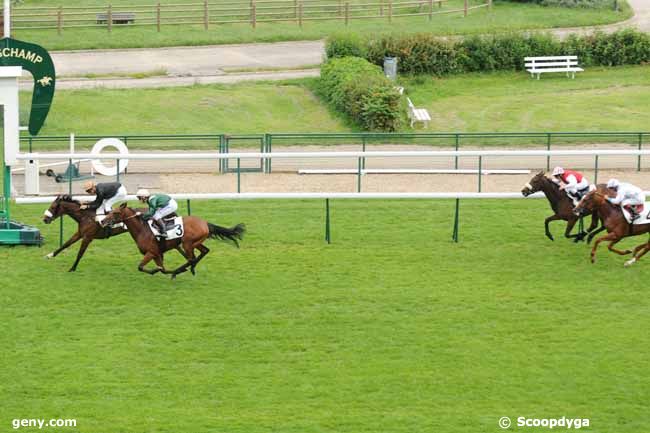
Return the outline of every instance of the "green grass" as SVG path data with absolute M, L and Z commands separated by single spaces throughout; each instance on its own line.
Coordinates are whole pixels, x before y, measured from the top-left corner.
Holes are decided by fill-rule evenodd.
M 109 90 L 104 89 L 88 90 L 66 90 L 57 92 L 50 114 L 40 135 L 66 135 L 72 132 L 79 134 L 196 134 L 202 133 L 303 132 L 320 131 L 339 132 L 349 130 L 340 119 L 332 116 L 328 110 L 305 84 L 308 79 L 294 82 L 278 83 L 255 82 L 232 85 L 216 85 L 173 88 Z M 31 95 L 23 92 L 21 99 L 21 120 L 26 123 Z
M 502 2 L 495 2 L 492 12 L 485 9 L 473 10 L 466 19 L 459 13 L 438 15 L 430 23 L 425 16 L 395 18 L 391 24 L 381 19 L 353 20 L 348 28 L 340 21 L 310 21 L 305 23 L 302 29 L 295 23 L 259 23 L 256 29 L 247 24 L 214 25 L 206 32 L 202 26 L 165 26 L 159 34 L 153 27 L 114 28 L 112 34 L 101 28 L 63 30 L 62 35 L 57 35 L 56 30 L 16 30 L 14 37 L 40 44 L 49 50 L 60 50 L 106 48 L 152 47 L 286 41 L 293 40 L 316 40 L 344 30 L 375 35 L 394 33 L 432 32 L 439 35 L 479 34 L 526 29 L 537 29 L 596 25 L 617 22 L 633 16 L 630 7 L 621 0 L 622 8 L 620 12 L 598 9 L 574 9 Z M 60 0 L 48 0 L 40 2 L 30 2 L 30 6 L 59 6 Z M 450 0 L 445 9 L 462 9 L 462 0 Z M 84 2 L 86 6 L 98 2 Z
M 609 68 L 587 68 L 584 73 L 579 73 L 573 81 L 562 74 L 544 74 L 540 80 L 532 79 L 526 72 L 458 75 L 441 79 L 425 77 L 404 80 L 407 93 L 417 107 L 427 108 L 431 114 L 432 120 L 428 126 L 431 131 L 493 132 L 522 131 L 647 131 L 650 108 L 646 101 L 650 98 L 650 67 L 645 66 Z
M 44 226 L 39 222 L 44 206 L 16 206 L 17 219 L 43 227 L 47 242 L 44 248 L 0 248 L 4 280 L 0 313 L 2 349 L 0 421 L 8 431 L 14 418 L 76 418 L 78 427 L 65 430 L 96 433 L 131 432 L 405 432 L 496 432 L 500 416 L 591 418 L 590 432 L 640 433 L 648 426 L 650 305 L 646 285 L 649 258 L 626 270 L 622 258 L 602 250 L 597 265 L 589 264 L 587 247 L 559 239 L 552 243 L 543 236 L 543 219 L 550 212 L 545 201 L 534 200 L 462 202 L 460 244 L 450 242 L 453 201 L 332 201 L 333 245 L 323 243 L 324 203 L 315 201 L 193 203 L 193 212 L 223 226 L 244 221 L 250 230 L 240 250 L 210 241 L 211 254 L 200 264 L 196 278 L 185 274 L 176 281 L 137 273 L 139 254 L 128 235 L 92 244 L 77 274 L 67 273 L 77 248 L 51 261 L 42 258 L 57 245 L 57 226 Z M 552 228 L 559 238 L 561 223 Z

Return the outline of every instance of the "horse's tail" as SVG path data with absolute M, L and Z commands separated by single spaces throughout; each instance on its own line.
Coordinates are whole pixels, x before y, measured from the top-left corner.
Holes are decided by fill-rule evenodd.
M 240 223 L 233 227 L 229 228 L 222 227 L 214 224 L 208 223 L 209 233 L 210 233 L 209 237 L 213 239 L 218 239 L 233 242 L 235 246 L 239 248 L 239 240 L 242 240 L 246 229 L 244 224 Z

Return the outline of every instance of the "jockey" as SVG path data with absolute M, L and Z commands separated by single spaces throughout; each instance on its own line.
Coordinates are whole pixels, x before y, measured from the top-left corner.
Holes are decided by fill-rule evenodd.
M 136 194 L 137 197 L 140 201 L 149 205 L 149 209 L 143 216 L 144 219 L 153 218 L 154 223 L 160 233 L 161 237 L 166 237 L 165 228 L 162 219 L 167 216 L 174 213 L 178 208 L 177 202 L 169 196 L 164 194 L 159 194 L 151 195 L 149 191 L 145 189 L 139 189 Z
M 552 174 L 556 180 L 556 182 L 560 184 L 560 190 L 565 190 L 570 197 L 579 200 L 588 192 L 589 186 L 589 182 L 583 174 L 577 171 L 571 170 L 566 170 L 558 165 L 553 171 Z
M 103 215 L 111 212 L 114 204 L 119 201 L 126 200 L 127 192 L 125 187 L 121 184 L 117 182 L 95 184 L 97 183 L 89 181 L 84 184 L 84 190 L 89 194 L 95 194 L 96 196 L 95 201 L 84 203 L 81 207 L 81 209 L 96 209 L 96 220 L 99 221 Z
M 642 206 L 645 202 L 645 195 L 644 191 L 634 185 L 628 183 L 620 182 L 616 179 L 610 179 L 607 184 L 607 189 L 616 192 L 616 197 L 613 198 L 609 197 L 607 198 L 609 202 L 615 205 L 619 205 L 630 212 L 632 222 L 639 217 L 639 212 L 637 212 L 637 207 Z

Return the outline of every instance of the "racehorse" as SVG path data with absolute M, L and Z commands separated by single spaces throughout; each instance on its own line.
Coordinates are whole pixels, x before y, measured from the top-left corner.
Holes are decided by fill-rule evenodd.
M 127 231 L 124 227 L 113 228 L 109 227 L 103 227 L 95 221 L 95 211 L 90 209 L 84 210 L 80 209 L 81 203 L 75 200 L 69 195 L 59 195 L 55 199 L 44 213 L 43 222 L 49 224 L 60 216 L 67 215 L 76 221 L 78 225 L 77 230 L 62 246 L 47 255 L 46 258 L 52 258 L 81 239 L 82 243 L 73 266 L 69 270 L 69 272 L 74 272 L 90 243 L 96 239 L 104 239 L 124 233 Z M 184 255 L 183 251 L 179 248 L 177 248 L 180 253 Z
M 239 247 L 239 242 L 243 237 L 245 226 L 241 223 L 231 228 L 220 227 L 194 216 L 186 216 L 182 218 L 184 227 L 182 237 L 170 240 L 164 239 L 158 241 L 145 220 L 141 217 L 141 213 L 128 207 L 123 203 L 120 207 L 109 214 L 105 221 L 106 225 L 122 222 L 126 225 L 129 232 L 136 243 L 140 251 L 144 256 L 138 267 L 138 270 L 152 275 L 161 272 L 165 274 L 171 274 L 172 280 L 177 275 L 186 271 L 189 266 L 193 275 L 195 272 L 195 267 L 205 256 L 210 250 L 202 243 L 208 238 L 232 241 L 235 246 Z M 169 271 L 164 268 L 163 261 L 164 252 L 182 246 L 187 262 L 173 271 Z M 156 263 L 157 268 L 152 270 L 145 270 L 145 266 L 152 260 Z M 200 253 L 196 258 L 194 250 L 199 249 Z
M 554 182 L 546 176 L 544 172 L 540 171 L 525 185 L 521 192 L 525 197 L 542 190 L 549 202 L 554 213 L 555 214 L 545 219 L 545 234 L 552 242 L 554 239 L 549 229 L 549 223 L 556 220 L 562 220 L 567 221 L 565 233 L 565 237 L 570 239 L 573 238 L 575 243 L 583 240 L 586 235 L 589 234 L 588 242 L 590 242 L 594 235 L 605 229 L 601 226 L 598 230 L 594 231 L 598 225 L 599 217 L 597 212 L 587 212 L 579 216 L 573 212 L 574 206 L 572 199 L 568 197 L 565 191 L 559 189 L 559 185 Z M 591 223 L 586 232 L 582 231 L 577 234 L 571 235 L 571 232 L 577 221 L 590 214 L 592 215 Z M 604 191 L 607 186 L 603 184 L 598 184 L 597 188 Z
M 607 230 L 608 234 L 597 239 L 596 240 L 591 251 L 591 262 L 595 264 L 595 259 L 596 251 L 600 242 L 609 240 L 608 249 L 613 252 L 620 255 L 626 255 L 634 252 L 635 257 L 631 264 L 648 251 L 638 252 L 646 246 L 646 244 L 638 245 L 633 251 L 629 250 L 620 251 L 613 246 L 624 238 L 630 236 L 634 236 L 650 232 L 650 224 L 638 224 L 630 225 L 627 221 L 620 207 L 609 202 L 606 194 L 599 191 L 591 191 L 583 198 L 575 209 L 576 214 L 595 211 L 599 214 L 603 221 L 603 225 Z

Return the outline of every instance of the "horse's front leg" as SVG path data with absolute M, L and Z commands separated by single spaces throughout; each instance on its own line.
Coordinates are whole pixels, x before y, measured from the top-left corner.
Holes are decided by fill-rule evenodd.
M 91 242 L 92 242 L 93 238 L 87 236 L 83 238 L 77 257 L 73 265 L 69 270 L 69 272 L 75 272 L 77 267 L 87 248 Z
M 554 239 L 549 229 L 549 223 L 553 221 L 560 220 L 561 218 L 556 214 L 552 216 L 545 219 L 545 233 L 548 238 L 552 241 L 554 241 Z
M 145 267 L 150 261 L 156 257 L 153 253 L 149 252 L 147 252 L 144 256 L 138 267 L 138 270 L 142 272 L 149 273 L 147 274 L 153 275 L 159 272 L 164 271 L 164 269 L 160 264 L 158 268 L 157 268 L 153 270 L 149 270 L 145 269 Z
M 618 237 L 616 233 L 615 232 L 611 232 L 604 236 L 597 239 L 594 244 L 591 251 L 591 262 L 595 264 L 596 258 L 596 252 L 600 242 L 605 241 L 613 241 L 618 239 Z
M 80 231 L 78 231 L 60 247 L 54 251 L 46 255 L 45 257 L 49 259 L 55 257 L 61 252 L 72 245 L 76 242 L 81 239 L 82 235 L 81 237 Z
M 597 234 L 602 232 L 602 231 L 606 230 L 606 227 L 604 225 L 600 225 L 602 226 L 600 227 L 594 231 L 590 232 L 587 238 L 587 243 L 590 243 Z

